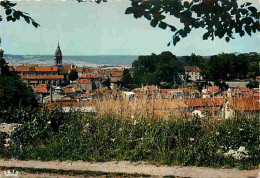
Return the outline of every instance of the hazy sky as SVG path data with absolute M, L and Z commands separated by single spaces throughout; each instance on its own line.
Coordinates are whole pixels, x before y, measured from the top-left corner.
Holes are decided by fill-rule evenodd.
M 4 21 L 0 24 L 0 35 L 2 38 L 2 47 L 7 54 L 40 55 L 53 55 L 57 45 L 58 37 L 62 51 L 64 55 L 142 55 L 154 53 L 158 54 L 164 51 L 170 51 L 176 55 L 190 55 L 192 52 L 200 55 L 211 55 L 221 53 L 260 51 L 260 37 L 258 32 L 251 37 L 247 36 L 240 38 L 240 36 L 228 43 L 219 39 L 213 41 L 209 40 L 202 40 L 202 34 L 206 32 L 202 29 L 198 30 L 194 30 L 184 39 L 175 46 L 167 47 L 167 43 L 171 40 L 173 33 L 169 30 L 163 30 L 159 28 L 152 28 L 146 19 L 136 19 L 131 15 L 124 15 L 125 10 L 130 4 L 130 0 L 110 0 L 106 3 L 97 4 L 93 2 L 78 3 L 73 0 L 19 0 L 16 8 L 29 13 L 41 26 L 37 29 L 27 23 L 23 20 L 13 23 Z M 240 2 L 251 1 L 259 8 L 259 0 L 239 0 Z M 172 21 L 179 27 L 178 22 Z M 0 12 L 3 13 L 3 8 Z

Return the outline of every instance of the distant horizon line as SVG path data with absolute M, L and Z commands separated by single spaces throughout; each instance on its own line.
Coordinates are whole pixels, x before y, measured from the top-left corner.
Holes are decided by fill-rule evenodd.
M 65 56 L 76 56 L 74 57 L 79 56 L 144 56 L 151 55 L 152 53 L 150 54 L 146 54 L 132 55 L 128 54 L 122 55 L 102 55 L 104 54 L 100 55 L 62 55 Z M 3 54 L 5 55 L 20 56 L 54 56 L 54 54 Z M 242 52 L 244 53 L 239 52 L 225 53 L 224 52 L 216 54 L 209 55 L 198 55 L 201 56 L 212 56 L 224 53 L 225 54 L 233 54 L 231 53 L 236 54 L 234 53 L 244 54 L 255 53 L 259 54 L 260 52 L 259 50 L 259 52 L 253 51 L 255 52 Z M 187 56 L 191 56 L 193 54 L 197 55 L 199 54 L 193 53 L 192 53 L 188 55 L 177 55 L 173 54 L 176 56 L 181 56 L 179 57 Z

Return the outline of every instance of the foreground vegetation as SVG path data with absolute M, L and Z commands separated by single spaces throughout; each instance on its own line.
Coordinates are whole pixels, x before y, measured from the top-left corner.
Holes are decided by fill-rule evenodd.
M 195 118 L 191 119 L 174 119 L 149 121 L 145 119 L 127 120 L 110 116 L 101 116 L 88 115 L 78 112 L 63 113 L 61 109 L 57 108 L 53 110 L 44 109 L 40 112 L 34 112 L 31 110 L 23 110 L 1 111 L 1 123 L 13 118 L 15 122 L 18 116 L 22 125 L 20 128 L 20 150 L 19 155 L 21 160 L 73 160 L 96 161 L 122 160 L 141 161 L 146 161 L 157 164 L 182 165 L 208 166 L 217 167 L 235 167 L 243 169 L 249 169 L 256 168 L 260 162 L 260 151 L 259 146 L 260 124 L 258 116 L 250 118 L 243 117 L 239 118 L 217 121 L 200 120 Z M 0 158 L 17 158 L 17 134 L 15 130 L 8 144 L 1 133 Z

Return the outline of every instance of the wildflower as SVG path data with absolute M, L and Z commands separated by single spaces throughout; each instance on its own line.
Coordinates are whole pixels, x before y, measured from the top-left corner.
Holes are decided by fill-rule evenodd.
M 219 136 L 219 132 L 216 132 L 216 135 Z
M 134 116 L 134 115 L 132 115 L 131 117 L 133 120 Z
M 88 123 L 84 126 L 89 127 L 89 123 Z
M 133 125 L 137 125 L 139 123 L 135 120 L 133 124 Z
M 243 131 L 245 129 L 240 128 L 239 131 Z
M 51 124 L 51 121 L 48 121 L 47 124 Z
M 124 130 L 121 128 L 119 128 L 119 132 L 122 132 Z
M 194 138 L 190 138 L 190 141 L 194 141 Z
M 110 140 L 113 142 L 115 141 L 115 138 Z
M 218 149 L 216 153 L 219 155 L 223 154 L 222 153 L 222 150 L 219 149 L 219 151 Z
M 246 150 L 244 146 L 240 146 L 242 147 L 239 147 L 239 149 L 235 151 L 235 150 L 230 149 L 227 153 L 224 153 L 225 158 L 226 157 L 231 156 L 235 159 L 240 160 L 244 158 L 248 158 L 249 157 L 248 155 L 248 151 Z
M 143 139 L 144 138 L 141 138 L 141 142 Z
M 8 144 L 4 144 L 4 148 L 5 146 L 6 148 L 10 146 L 10 144 L 6 143 Z

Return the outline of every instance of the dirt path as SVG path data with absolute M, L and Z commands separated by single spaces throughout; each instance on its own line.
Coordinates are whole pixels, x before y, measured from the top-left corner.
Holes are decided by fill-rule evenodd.
M 195 167 L 189 167 L 173 166 L 175 167 L 167 166 L 158 166 L 145 163 L 134 163 L 126 161 L 114 162 L 94 163 L 78 161 L 76 162 L 64 162 L 52 161 L 50 162 L 32 161 L 4 160 L 0 158 L 0 167 L 12 167 L 23 168 L 46 169 L 53 170 L 76 171 L 89 171 L 93 172 L 114 173 L 137 174 L 141 175 L 164 176 L 172 176 L 198 178 L 198 177 L 205 178 L 209 177 L 212 178 L 245 178 L 260 177 L 260 169 L 246 171 L 248 170 L 224 169 L 203 168 Z M 3 176 L 3 172 L 0 172 L 0 177 Z

